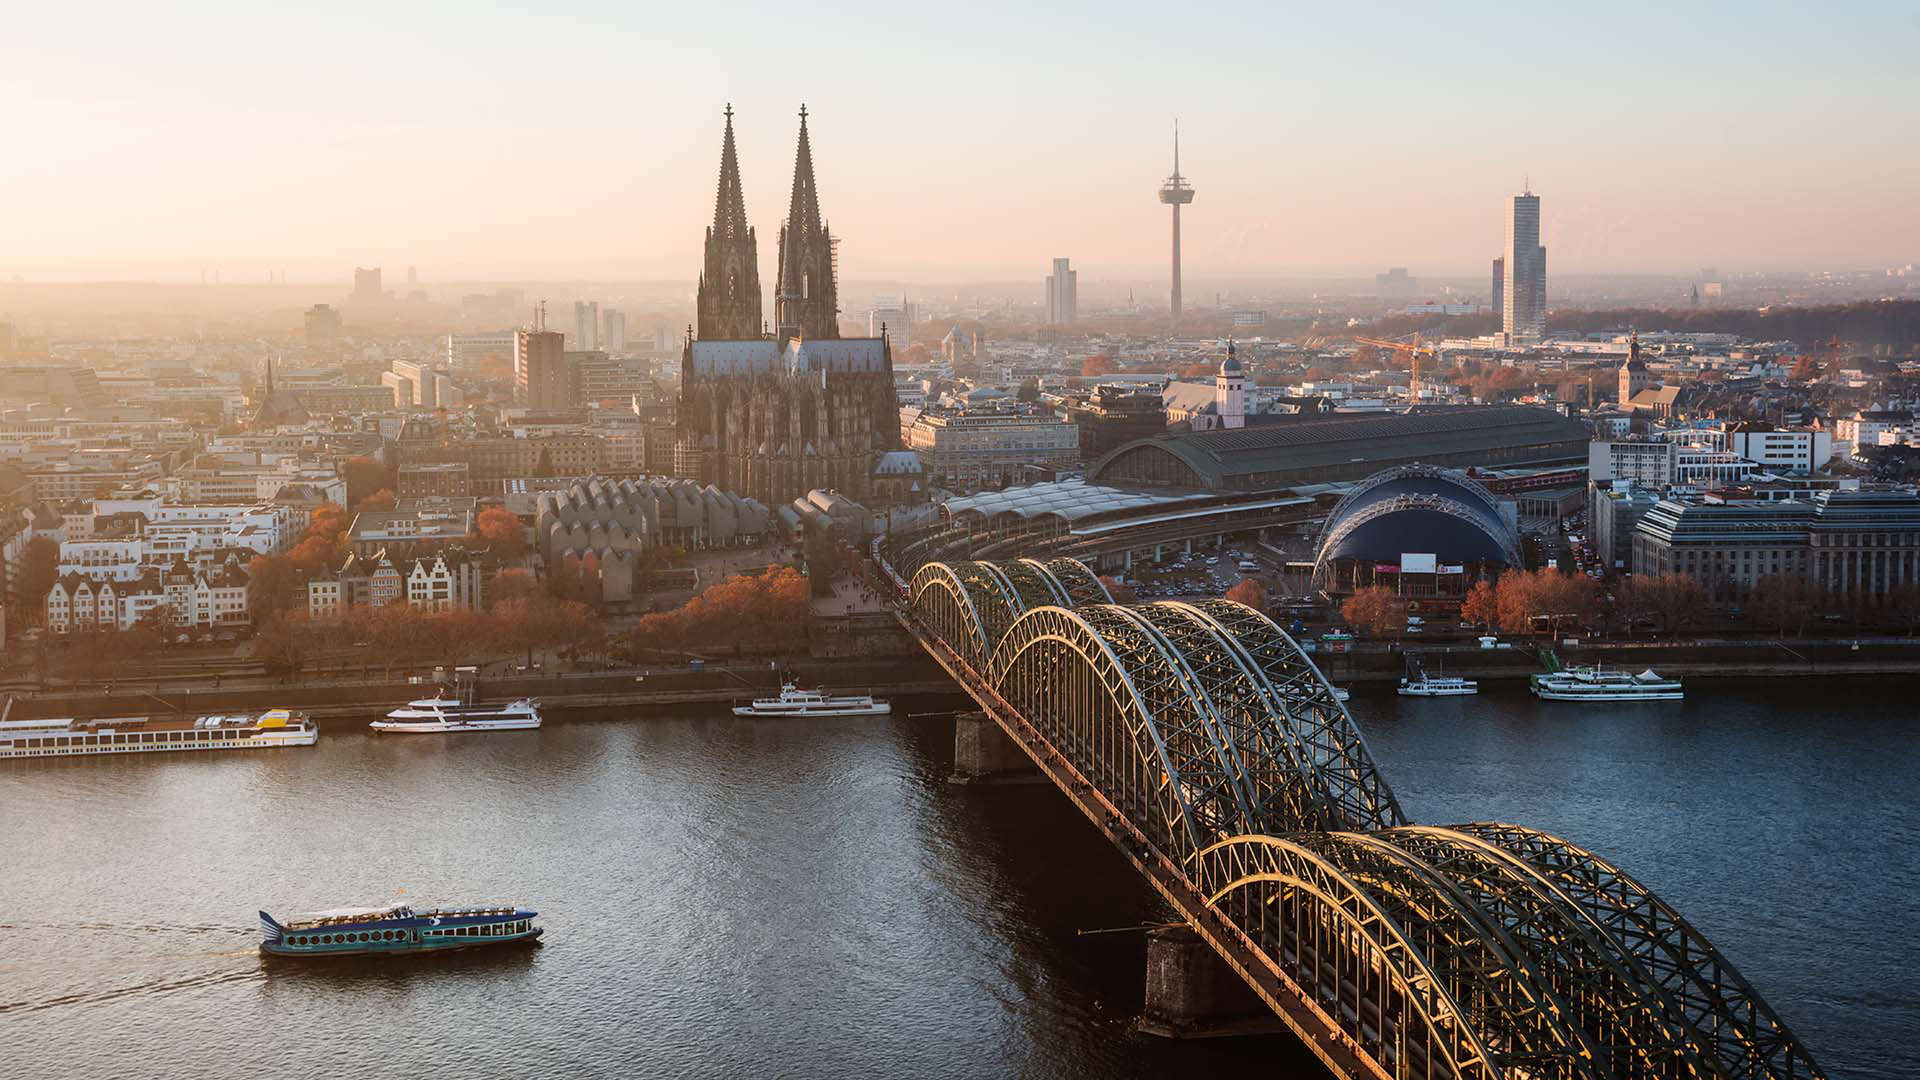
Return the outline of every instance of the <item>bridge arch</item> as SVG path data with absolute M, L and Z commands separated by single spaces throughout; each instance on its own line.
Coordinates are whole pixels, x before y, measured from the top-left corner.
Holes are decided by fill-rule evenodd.
M 1226 824 L 1223 808 L 1207 805 L 1182 775 L 1191 747 L 1170 747 L 1164 739 L 1148 693 L 1135 681 L 1138 674 L 1152 681 L 1164 677 L 1150 657 L 1132 653 L 1123 657 L 1127 642 L 1117 647 L 1107 638 L 1122 617 L 1113 609 L 1069 609 L 1048 605 L 1025 614 L 995 649 L 987 679 L 1001 698 L 1021 712 L 1103 795 L 1134 822 L 1157 849 L 1176 861 L 1195 851 Z
M 1222 916 L 1320 1010 L 1393 1075 L 1461 1077 L 1496 1080 L 1504 1074 L 1462 1002 L 1477 1007 L 1484 989 L 1434 969 L 1406 911 L 1391 911 L 1334 860 L 1292 838 L 1246 834 L 1222 840 L 1198 854 L 1196 879 L 1207 905 Z
M 1599 1065 L 1609 1075 L 1660 1077 L 1700 1072 L 1694 1065 L 1712 1058 L 1698 1032 L 1686 1023 L 1676 1002 L 1620 952 L 1605 930 L 1562 891 L 1515 855 L 1472 834 L 1444 828 L 1409 826 L 1374 834 L 1376 840 L 1403 850 L 1463 890 L 1543 970 L 1564 999 L 1572 1023 L 1589 1035 Z
M 1746 979 L 1683 917 L 1616 865 L 1559 837 L 1520 825 L 1482 822 L 1451 826 L 1451 831 L 1475 837 L 1513 854 L 1585 911 L 1593 923 L 1604 929 L 1620 960 L 1657 985 L 1679 1008 L 1681 1017 L 1696 1033 L 1708 1056 L 1700 1064 L 1702 1071 L 1747 1080 L 1821 1080 L 1825 1075 L 1795 1036 Z
M 1226 765 L 1241 775 L 1252 807 L 1249 832 L 1289 832 L 1303 829 L 1343 827 L 1335 809 L 1315 779 L 1290 725 L 1274 705 L 1274 690 L 1257 661 L 1248 655 L 1231 633 L 1212 614 L 1192 603 L 1159 602 L 1132 609 L 1152 624 L 1176 649 L 1207 687 L 1227 754 Z
M 916 571 L 909 587 L 911 603 L 916 617 L 972 667 L 978 670 L 985 662 L 988 652 L 987 625 L 981 609 L 990 599 L 974 582 L 961 576 L 952 565 L 944 562 L 929 562 Z
M 975 560 L 933 561 L 920 566 L 909 584 L 909 599 L 917 616 L 977 670 L 984 670 L 1003 633 L 1025 612 L 1040 606 L 1056 605 L 1068 607 L 1091 603 L 1111 603 L 1111 596 L 1095 574 L 1078 560 L 1062 557 L 1047 560 L 1025 559 L 1002 562 Z
M 1069 604 L 1075 606 L 1086 604 L 1110 604 L 1114 602 L 1113 596 L 1096 574 L 1081 561 L 1070 557 L 1057 557 L 1042 561 L 1036 560 L 1023 560 L 1037 563 L 1049 574 L 1066 596 Z
M 1223 599 L 1193 601 L 1190 607 L 1215 623 L 1260 669 L 1270 689 L 1268 699 L 1291 733 L 1302 770 L 1325 805 L 1326 823 L 1288 826 L 1288 830 L 1311 827 L 1332 830 L 1373 830 L 1408 822 L 1373 758 L 1360 731 L 1337 698 L 1331 684 L 1298 644 L 1270 618 L 1248 606 Z

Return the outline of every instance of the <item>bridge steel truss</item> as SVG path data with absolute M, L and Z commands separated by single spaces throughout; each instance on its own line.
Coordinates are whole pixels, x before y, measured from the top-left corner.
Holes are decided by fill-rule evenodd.
M 1096 577 L 1075 560 L 927 563 L 913 575 L 908 625 L 1237 972 L 1342 1076 L 1520 1078 L 1531 1080 L 1694 1077 L 1813 1080 L 1825 1077 L 1784 1024 L 1697 930 L 1616 866 L 1559 838 L 1517 825 L 1484 822 L 1439 829 L 1408 822 L 1330 684 L 1285 632 L 1258 611 L 1226 600 L 1115 606 Z

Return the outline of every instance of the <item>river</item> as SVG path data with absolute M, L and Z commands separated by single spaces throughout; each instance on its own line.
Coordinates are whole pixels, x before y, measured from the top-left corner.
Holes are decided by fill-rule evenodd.
M 799 723 L 736 720 L 716 709 L 674 718 L 551 722 L 539 732 L 376 738 L 333 725 L 315 749 L 0 763 L 0 1076 L 38 1078 L 620 1076 L 948 1076 L 1068 1078 L 1179 1076 L 1244 1066 L 1314 1076 L 1311 1059 L 1283 1038 L 1166 1043 L 1130 1033 L 1141 1000 L 1142 936 L 1077 932 L 1132 926 L 1162 917 L 1152 892 L 1064 800 L 1046 786 L 950 786 L 951 724 L 942 715 Z M 1920 723 L 1909 682 L 1714 685 L 1698 680 L 1686 703 L 1594 708 L 1535 703 L 1514 689 L 1470 699 L 1414 701 L 1362 690 L 1351 705 L 1404 808 L 1419 822 L 1507 819 L 1555 831 L 1622 864 L 1694 921 L 1743 970 L 1836 1078 L 1909 1078 L 1920 1058 L 1920 1005 L 1909 975 L 1920 953 L 1906 933 L 1920 922 Z M 537 949 L 410 961 L 262 964 L 255 915 L 394 899 L 519 901 L 540 910 L 548 941 Z

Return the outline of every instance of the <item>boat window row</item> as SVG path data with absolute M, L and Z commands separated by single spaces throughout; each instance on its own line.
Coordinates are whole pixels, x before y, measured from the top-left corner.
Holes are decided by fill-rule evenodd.
M 77 732 L 52 735 L 14 738 L 4 744 L 19 749 L 36 749 L 40 748 L 177 744 L 222 741 L 235 741 L 249 736 L 253 732 L 236 730 L 220 731 L 190 730 L 181 729 L 143 732 L 91 733 Z
M 107 733 L 97 732 L 64 732 L 49 735 L 18 737 L 10 741 L 18 745 L 41 745 L 64 744 L 74 740 L 83 740 L 115 743 L 204 741 L 209 732 L 203 730 L 183 729 L 171 729 L 156 731 L 134 731 Z
M 508 936 L 528 932 L 531 928 L 531 919 L 504 923 L 480 925 L 424 931 L 427 937 L 481 937 Z
M 297 946 L 360 943 L 397 942 L 407 940 L 406 931 L 396 930 L 383 930 L 348 933 L 292 935 L 287 939 L 288 943 Z

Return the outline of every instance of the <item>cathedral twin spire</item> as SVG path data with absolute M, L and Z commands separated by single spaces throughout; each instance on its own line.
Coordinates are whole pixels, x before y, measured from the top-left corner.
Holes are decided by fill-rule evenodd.
M 777 335 L 783 344 L 793 339 L 837 339 L 837 275 L 831 234 L 820 215 L 805 112 L 803 105 L 790 207 L 779 237 L 778 278 L 775 291 Z M 714 223 L 707 231 L 705 261 L 698 297 L 698 336 L 703 339 L 753 339 L 764 333 L 754 229 L 747 223 L 729 105 L 727 109 Z
M 729 103 L 725 111 L 726 122 L 713 225 L 707 229 L 703 270 L 698 290 L 697 309 L 698 337 L 705 339 L 745 339 L 759 336 L 762 331 L 762 311 L 755 235 L 746 218 Z

